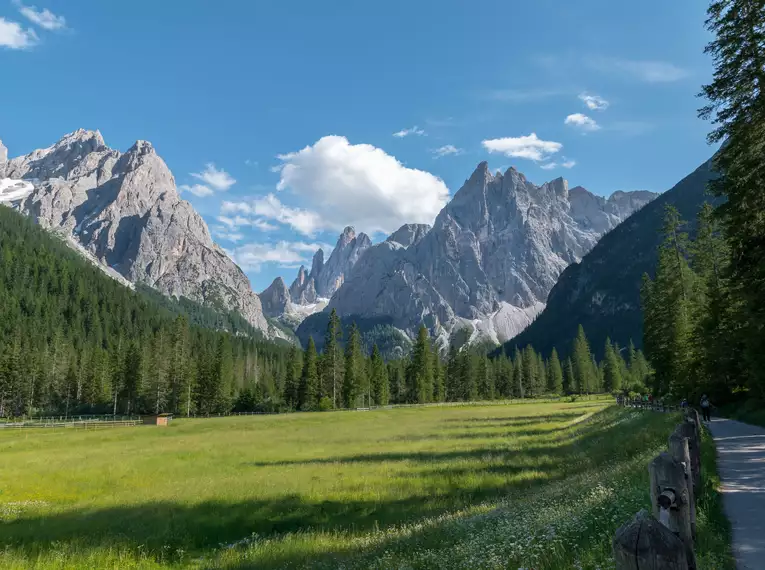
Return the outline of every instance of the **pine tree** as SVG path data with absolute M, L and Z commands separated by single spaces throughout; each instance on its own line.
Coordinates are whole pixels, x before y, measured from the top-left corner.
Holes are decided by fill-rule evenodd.
M 446 367 L 445 390 L 445 401 L 457 401 L 461 399 L 462 391 L 461 389 L 462 385 L 460 374 L 461 370 L 459 353 L 452 343 L 449 348 Z
M 593 361 L 589 346 L 583 327 L 579 325 L 576 339 L 574 341 L 572 362 L 576 388 L 580 394 L 587 394 L 592 393 L 596 382 L 595 375 L 593 368 Z
M 418 334 L 412 353 L 411 360 L 407 372 L 407 383 L 410 393 L 407 401 L 413 403 L 424 403 L 429 401 L 429 391 L 432 391 L 433 380 L 432 371 L 432 357 L 430 351 L 430 342 L 428 332 L 424 325 L 421 325 Z
M 573 364 L 570 357 L 566 359 L 564 367 L 563 388 L 565 394 L 569 394 L 578 393 L 579 391 L 576 381 Z
M 563 394 L 563 387 L 564 383 L 563 376 L 563 372 L 557 351 L 554 347 L 548 364 L 548 377 L 549 379 L 547 388 L 550 393 L 558 395 Z
M 433 401 L 438 402 L 445 402 L 445 368 L 441 360 L 438 349 L 434 348 L 433 351 L 433 381 L 434 385 L 433 390 Z
M 478 374 L 479 384 L 478 386 L 479 398 L 485 400 L 490 400 L 494 399 L 495 395 L 494 377 L 490 362 L 487 355 L 485 354 L 482 356 L 478 357 Z
M 603 367 L 603 390 L 607 393 L 621 391 L 622 383 L 622 379 L 621 370 L 617 355 L 609 337 L 605 342 Z
M 322 367 L 323 376 L 322 381 L 323 386 L 322 394 L 332 397 L 333 407 L 338 408 L 338 397 L 340 394 L 340 384 L 343 378 L 342 357 L 340 342 L 342 338 L 342 329 L 340 321 L 335 309 L 333 308 L 330 315 L 325 338 Z
M 300 383 L 298 403 L 299 409 L 306 411 L 309 410 L 317 409 L 319 400 L 318 356 L 312 335 L 309 340 L 303 361 L 303 366 Z
M 720 327 L 735 355 L 739 342 L 745 347 L 744 355 L 750 375 L 749 388 L 753 397 L 765 397 L 765 336 L 762 332 L 765 321 L 765 269 L 762 261 L 765 257 L 765 220 L 762 214 L 765 209 L 765 106 L 763 102 L 765 83 L 765 11 L 760 0 L 713 0 L 708 10 L 707 29 L 715 35 L 704 51 L 713 57 L 715 69 L 713 82 L 703 87 L 702 94 L 709 103 L 699 111 L 702 118 L 711 119 L 715 127 L 708 137 L 712 143 L 726 141 L 714 157 L 714 168 L 720 176 L 710 183 L 712 191 L 726 200 L 718 209 L 723 223 L 732 262 L 730 266 L 730 289 L 734 299 L 736 328 Z M 718 370 L 714 373 L 734 376 L 739 375 L 735 369 L 730 371 Z M 656 374 L 660 375 L 660 368 L 656 365 Z
M 374 344 L 371 359 L 371 371 L 370 376 L 371 380 L 373 405 L 382 406 L 388 405 L 389 401 L 389 384 L 387 368 L 381 355 L 377 344 Z
M 342 387 L 342 394 L 344 407 L 349 408 L 357 407 L 357 399 L 362 392 L 363 380 L 361 342 L 359 330 L 354 322 L 351 327 L 348 340 L 346 347 L 345 360 L 344 375 Z
M 284 391 L 284 400 L 288 407 L 292 409 L 298 409 L 300 406 L 300 400 L 299 396 L 301 380 L 303 375 L 303 366 L 302 355 L 297 348 L 293 345 L 288 356 L 287 370 L 285 378 Z
M 524 360 L 522 354 L 516 345 L 514 352 L 513 361 L 513 378 L 514 392 L 516 397 L 521 398 L 525 398 L 524 383 Z
M 522 370 L 523 378 L 523 392 L 526 398 L 536 396 L 535 389 L 537 384 L 538 366 L 536 353 L 531 345 L 528 345 L 524 348 L 522 360 L 523 364 Z

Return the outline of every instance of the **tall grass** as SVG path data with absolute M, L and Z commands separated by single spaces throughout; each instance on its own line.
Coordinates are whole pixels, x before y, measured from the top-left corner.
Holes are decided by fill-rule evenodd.
M 610 543 L 614 530 L 648 503 L 647 462 L 665 443 L 675 417 L 606 407 L 600 402 L 567 403 L 447 407 L 177 421 L 169 428 L 143 427 L 94 432 L 50 431 L 0 433 L 0 568 L 229 568 L 611 568 Z

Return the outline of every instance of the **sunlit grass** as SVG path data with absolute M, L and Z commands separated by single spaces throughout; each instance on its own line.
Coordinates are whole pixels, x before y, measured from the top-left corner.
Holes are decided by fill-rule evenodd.
M 0 433 L 0 568 L 266 568 L 271 567 L 376 568 L 535 568 L 610 567 L 610 542 L 614 530 L 648 502 L 647 463 L 671 433 L 672 416 L 605 407 L 604 401 L 571 403 L 446 407 L 174 421 L 170 428 L 143 427 L 84 432 L 68 430 Z

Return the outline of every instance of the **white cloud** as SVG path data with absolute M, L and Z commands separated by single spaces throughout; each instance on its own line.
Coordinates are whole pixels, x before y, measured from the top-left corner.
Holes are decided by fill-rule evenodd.
M 311 146 L 279 157 L 283 162 L 278 190 L 287 190 L 301 199 L 317 216 L 315 229 L 341 230 L 349 224 L 369 234 L 377 232 L 391 233 L 405 223 L 430 223 L 447 202 L 450 191 L 442 180 L 428 172 L 406 167 L 394 157 L 369 144 L 352 144 L 343 136 L 325 136 Z
M 616 58 L 597 58 L 587 61 L 590 66 L 602 72 L 619 74 L 630 78 L 649 83 L 662 83 L 678 81 L 689 76 L 688 71 L 669 62 L 642 60 L 632 60 Z
M 221 240 L 235 243 L 242 240 L 244 236 L 241 232 L 234 231 L 227 227 L 222 225 L 216 225 L 211 227 L 211 232 L 213 236 Z
M 422 136 L 426 134 L 424 130 L 419 128 L 415 124 L 415 126 L 409 129 L 403 129 L 393 134 L 394 137 L 403 138 L 410 135 L 415 135 Z
M 453 145 L 445 145 L 439 148 L 435 149 L 431 151 L 436 159 L 444 156 L 451 155 L 458 155 L 463 153 L 463 150 L 458 148 Z
M 595 120 L 581 113 L 576 113 L 574 114 L 568 115 L 564 121 L 564 124 L 578 128 L 586 132 L 590 132 L 598 130 L 601 128 Z
M 225 191 L 235 184 L 236 180 L 232 177 L 224 169 L 217 169 L 213 163 L 208 163 L 205 168 L 205 170 L 200 173 L 191 173 L 191 176 L 200 180 L 207 186 L 216 191 Z
M 33 23 L 44 29 L 49 31 L 63 29 L 66 27 L 66 21 L 64 17 L 56 15 L 47 9 L 38 10 L 36 6 L 26 6 L 19 2 L 17 2 L 18 7 L 21 14 Z
M 223 202 L 220 210 L 224 213 L 235 213 L 259 216 L 266 219 L 289 225 L 298 231 L 306 235 L 313 235 L 322 225 L 320 217 L 315 213 L 310 211 L 286 206 L 272 193 L 264 197 L 260 197 L 242 202 Z M 257 224 L 252 224 L 261 229 L 273 229 L 275 227 L 262 220 Z
M 606 110 L 609 106 L 609 102 L 601 97 L 597 95 L 591 95 L 586 93 L 582 93 L 577 97 L 591 110 Z
M 240 215 L 237 215 L 232 218 L 227 216 L 218 216 L 217 219 L 220 223 L 231 229 L 245 227 L 253 227 L 265 232 L 275 231 L 279 228 L 275 225 L 270 223 L 262 219 L 245 217 Z
M 233 260 L 244 270 L 259 271 L 263 263 L 274 263 L 279 266 L 288 267 L 309 262 L 314 253 L 319 249 L 331 250 L 332 248 L 326 244 L 318 243 L 292 242 L 280 241 L 275 243 L 252 243 L 243 245 L 228 251 Z
M 552 162 L 546 163 L 540 165 L 540 168 L 546 170 L 552 170 L 559 167 L 569 169 L 573 167 L 577 164 L 575 160 L 571 159 L 566 159 L 566 157 L 562 157 L 564 161 L 560 163 Z
M 177 188 L 182 192 L 188 192 L 196 196 L 201 197 L 205 197 L 214 194 L 213 190 L 207 186 L 199 184 L 192 185 L 181 185 Z
M 546 141 L 539 139 L 535 133 L 531 133 L 529 136 L 509 137 L 497 139 L 491 139 L 482 141 L 482 145 L 490 152 L 494 152 L 501 153 L 509 157 L 514 157 L 527 159 L 535 161 L 541 161 L 545 160 L 562 149 L 563 145 L 561 143 L 550 141 Z
M 11 49 L 25 49 L 33 46 L 38 42 L 38 38 L 33 29 L 24 30 L 18 22 L 8 21 L 0 16 L 0 47 L 5 47 Z

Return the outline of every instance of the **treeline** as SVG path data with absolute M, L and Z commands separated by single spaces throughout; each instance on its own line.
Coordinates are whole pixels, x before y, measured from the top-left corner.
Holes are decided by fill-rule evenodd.
M 714 81 L 701 89 L 709 104 L 698 112 L 702 118 L 711 119 L 715 127 L 708 137 L 710 142 L 723 144 L 714 159 L 714 167 L 719 176 L 709 184 L 711 193 L 721 199 L 716 209 L 707 204 L 699 214 L 695 239 L 689 240 L 685 223 L 672 208 L 667 209 L 657 271 L 654 279 L 644 278 L 643 295 L 646 353 L 655 369 L 653 387 L 656 393 L 696 399 L 705 391 L 718 406 L 742 394 L 753 400 L 765 400 L 765 215 L 765 77 L 765 35 L 765 12 L 760 4 L 742 0 L 714 0 L 708 11 L 707 29 L 716 36 L 705 51 L 713 56 L 715 67 Z

